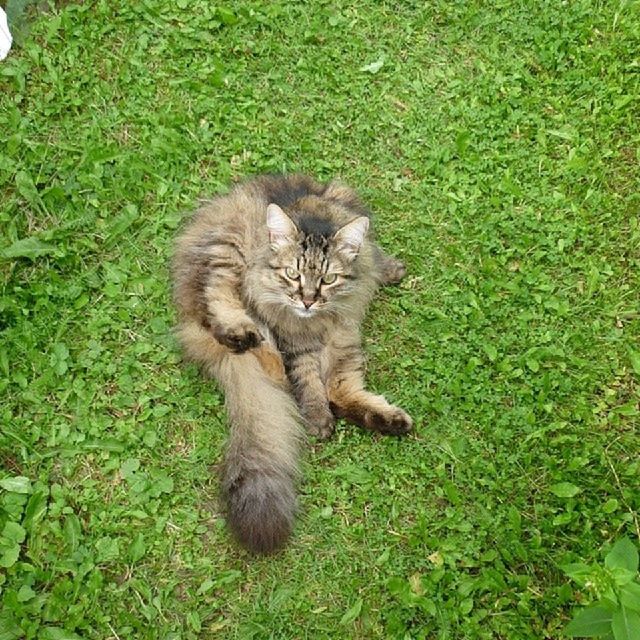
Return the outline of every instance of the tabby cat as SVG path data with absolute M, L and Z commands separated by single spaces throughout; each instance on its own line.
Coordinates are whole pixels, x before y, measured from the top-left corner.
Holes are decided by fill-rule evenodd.
M 395 435 L 410 432 L 412 420 L 403 410 L 364 389 L 360 325 L 371 298 L 380 284 L 397 283 L 406 272 L 401 261 L 386 255 L 370 238 L 369 214 L 353 190 L 336 181 L 324 185 L 302 175 L 256 177 L 209 201 L 197 212 L 178 239 L 173 264 L 175 298 L 179 313 L 178 335 L 188 357 L 202 364 L 224 389 L 231 428 L 222 475 L 222 493 L 226 503 L 228 524 L 241 543 L 255 553 L 270 553 L 283 545 L 291 533 L 296 507 L 295 488 L 304 423 L 308 432 L 323 439 L 332 434 L 336 417 L 372 430 Z

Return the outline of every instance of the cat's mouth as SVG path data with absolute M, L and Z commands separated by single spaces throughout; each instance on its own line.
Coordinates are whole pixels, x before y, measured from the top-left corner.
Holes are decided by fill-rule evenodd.
M 293 309 L 298 317 L 310 317 L 316 314 L 320 306 L 322 306 L 320 302 L 316 301 L 312 302 L 309 304 L 297 299 L 292 299 L 291 301 Z
M 310 307 L 300 306 L 297 305 L 293 307 L 296 314 L 300 317 L 309 317 L 314 316 L 318 309 L 316 305 Z

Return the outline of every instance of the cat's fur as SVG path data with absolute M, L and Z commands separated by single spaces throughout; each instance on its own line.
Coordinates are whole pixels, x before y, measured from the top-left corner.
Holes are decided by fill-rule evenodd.
M 321 184 L 303 175 L 262 176 L 236 186 L 231 192 L 205 203 L 178 238 L 173 267 L 176 301 L 179 312 L 178 334 L 188 357 L 198 362 L 219 381 L 225 393 L 231 428 L 221 483 L 229 525 L 241 543 L 253 551 L 267 553 L 281 547 L 291 533 L 296 506 L 295 487 L 303 423 L 314 436 L 327 437 L 332 433 L 336 416 L 382 433 L 403 434 L 410 430 L 413 422 L 405 412 L 364 389 L 360 325 L 367 307 L 379 284 L 396 283 L 405 275 L 403 263 L 384 254 L 369 238 L 369 215 L 353 190 L 337 182 Z

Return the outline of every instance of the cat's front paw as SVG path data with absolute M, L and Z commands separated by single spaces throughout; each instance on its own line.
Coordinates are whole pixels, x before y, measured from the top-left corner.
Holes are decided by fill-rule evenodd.
M 333 415 L 330 411 L 318 410 L 305 410 L 303 414 L 307 431 L 311 435 L 319 439 L 327 439 L 333 434 L 335 425 L 335 419 Z
M 235 353 L 242 353 L 248 350 L 256 347 L 262 342 L 263 338 L 257 327 L 251 322 L 244 323 L 228 327 L 216 327 L 214 330 L 214 335 L 217 340 Z

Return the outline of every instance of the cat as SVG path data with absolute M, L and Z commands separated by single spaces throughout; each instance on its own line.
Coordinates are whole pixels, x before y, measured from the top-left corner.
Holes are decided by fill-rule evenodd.
M 292 531 L 297 503 L 295 487 L 299 474 L 298 463 L 305 425 L 309 433 L 322 439 L 331 435 L 337 417 L 368 429 L 387 434 L 406 434 L 412 429 L 412 421 L 406 412 L 364 389 L 360 324 L 378 285 L 398 283 L 406 272 L 402 261 L 385 254 L 371 239 L 370 216 L 354 190 L 337 181 L 322 184 L 304 175 L 262 175 L 238 184 L 228 194 L 215 197 L 200 208 L 178 237 L 173 260 L 174 296 L 178 312 L 178 336 L 188 358 L 201 364 L 220 384 L 225 394 L 230 430 L 222 473 L 222 491 L 229 527 L 243 546 L 255 553 L 270 553 L 284 546 Z

